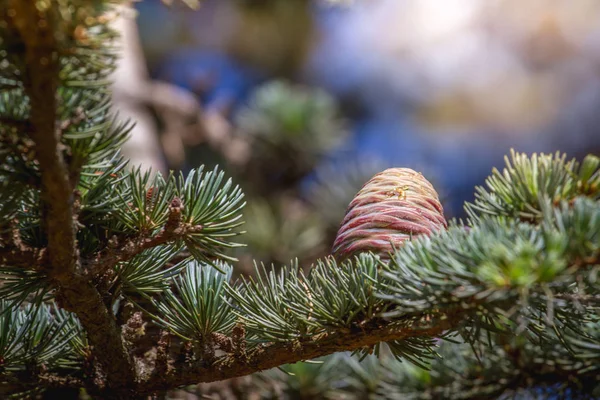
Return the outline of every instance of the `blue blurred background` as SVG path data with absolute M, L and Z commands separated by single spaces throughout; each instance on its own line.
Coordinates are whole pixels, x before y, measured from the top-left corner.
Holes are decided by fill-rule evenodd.
M 321 158 L 313 171 L 302 176 L 301 191 L 309 191 L 320 170 L 344 168 L 350 160 L 381 166 L 406 166 L 423 171 L 439 190 L 448 217 L 463 216 L 462 202 L 472 199 L 474 185 L 481 185 L 494 166 L 501 167 L 510 148 L 526 152 L 564 151 L 572 158 L 600 152 L 600 2 L 593 0 L 368 0 L 343 1 L 259 0 L 205 0 L 197 12 L 178 6 L 167 7 L 157 0 L 146 0 L 137 4 L 139 33 L 152 78 L 170 82 L 195 94 L 208 115 L 218 115 L 235 125 L 236 115 L 257 87 L 276 78 L 324 89 L 337 100 L 348 132 L 344 146 L 333 148 Z M 214 159 L 204 145 L 189 145 L 183 169 Z
M 143 58 L 156 89 L 152 99 L 154 124 L 143 124 L 157 139 L 165 166 L 158 167 L 184 170 L 218 164 L 244 188 L 248 204 L 244 211 L 244 247 L 235 253 L 234 274 L 253 274 L 253 261 L 281 266 L 295 259 L 307 270 L 317 258 L 328 255 L 347 206 L 354 195 L 372 175 L 388 167 L 410 167 L 423 173 L 436 186 L 447 218 L 464 217 L 463 203 L 473 199 L 474 186 L 482 184 L 494 167 L 501 169 L 511 148 L 524 153 L 562 151 L 579 160 L 589 153 L 600 154 L 600 0 L 203 0 L 195 12 L 176 1 L 168 7 L 160 0 L 145 0 L 135 4 Z M 290 368 L 297 376 L 278 375 L 277 381 L 287 380 L 287 390 L 305 394 L 289 398 L 317 398 L 316 392 L 336 386 L 317 365 L 299 363 Z M 230 383 L 245 395 L 247 380 Z M 200 385 L 198 391 L 206 398 L 213 388 Z M 135 140 L 133 155 L 143 150 Z M 429 383 L 429 374 L 418 372 Z

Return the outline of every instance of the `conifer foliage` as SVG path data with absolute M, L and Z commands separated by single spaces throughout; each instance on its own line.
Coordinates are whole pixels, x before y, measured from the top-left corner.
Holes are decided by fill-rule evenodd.
M 144 173 L 122 160 L 118 151 L 131 125 L 117 123 L 111 111 L 107 79 L 118 53 L 118 39 L 108 24 L 118 10 L 119 0 L 0 0 L 0 10 L 0 394 L 28 398 L 50 389 L 81 389 L 98 398 L 137 398 L 184 385 L 222 380 L 340 352 L 353 352 L 365 362 L 342 355 L 343 367 L 318 366 L 322 393 L 389 398 L 477 398 L 526 390 L 551 390 L 583 397 L 600 395 L 600 282 L 600 158 L 590 155 L 580 163 L 563 155 L 511 154 L 503 171 L 494 171 L 485 188 L 476 188 L 476 201 L 466 206 L 470 219 L 410 240 L 390 253 L 363 252 L 343 261 L 323 257 L 305 273 L 295 262 L 284 268 L 259 267 L 256 276 L 232 281 L 229 249 L 238 246 L 244 199 L 241 190 L 219 170 L 195 170 L 185 176 Z M 342 373 L 345 381 L 334 389 L 323 382 Z M 385 360 L 376 364 L 371 352 Z M 406 360 L 419 367 L 406 367 Z

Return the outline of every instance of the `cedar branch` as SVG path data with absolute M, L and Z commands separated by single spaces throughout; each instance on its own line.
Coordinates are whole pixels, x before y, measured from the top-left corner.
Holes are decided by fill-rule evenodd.
M 332 331 L 306 340 L 281 343 L 273 343 L 261 346 L 251 351 L 244 358 L 234 354 L 219 357 L 210 365 L 201 362 L 193 365 L 182 363 L 174 364 L 168 373 L 160 380 L 152 380 L 152 374 L 142 381 L 138 388 L 138 393 L 151 393 L 184 385 L 213 382 L 247 375 L 283 365 L 316 358 L 338 352 L 351 351 L 371 347 L 381 342 L 385 342 L 408 339 L 412 337 L 435 337 L 456 326 L 462 321 L 464 315 L 457 313 L 456 315 L 445 319 L 435 320 L 426 316 L 416 321 L 412 320 L 401 323 L 394 323 L 382 321 L 382 324 L 374 324 L 348 331 Z
M 0 395 L 4 394 L 8 395 L 41 388 L 48 389 L 78 388 L 86 386 L 85 381 L 73 376 L 64 376 L 52 373 L 45 372 L 37 374 L 24 371 L 3 378 L 1 385 Z
M 115 243 L 106 249 L 96 255 L 94 259 L 84 262 L 85 268 L 96 281 L 104 275 L 107 271 L 111 271 L 114 266 L 121 262 L 125 262 L 130 260 L 141 253 L 145 250 L 169 243 L 175 242 L 182 239 L 191 234 L 197 233 L 203 231 L 203 226 L 186 224 L 181 222 L 181 201 L 175 197 L 171 203 L 169 217 L 163 229 L 157 234 L 153 236 L 144 236 L 131 239 L 122 244 Z
M 44 265 L 45 264 L 44 255 L 44 250 L 21 250 L 14 248 L 0 248 L 0 265 L 5 265 L 15 267 L 21 267 L 27 270 L 32 270 Z
M 19 267 L 27 270 L 40 269 L 44 269 L 48 266 L 47 252 L 45 249 L 33 248 L 22 241 L 20 233 L 17 219 L 12 219 L 9 223 L 10 230 L 0 236 L 0 265 Z
M 19 34 L 24 45 L 24 66 L 22 72 L 24 87 L 30 101 L 30 114 L 31 130 L 27 132 L 35 144 L 36 155 L 41 173 L 40 205 L 42 213 L 42 226 L 47 238 L 47 249 L 49 264 L 48 275 L 58 289 L 57 298 L 63 307 L 76 313 L 88 335 L 96 356 L 106 373 L 109 387 L 126 396 L 126 392 L 135 380 L 135 372 L 129 355 L 125 347 L 114 317 L 103 303 L 100 295 L 93 285 L 78 272 L 79 260 L 73 221 L 74 188 L 69 179 L 69 169 L 62 152 L 63 145 L 60 141 L 60 130 L 57 124 L 57 96 L 59 64 L 53 26 L 52 8 L 40 9 L 35 1 L 11 0 L 8 7 L 13 11 L 9 22 Z
M 363 348 L 369 348 L 381 342 L 389 342 L 418 337 L 439 337 L 444 333 L 457 328 L 462 324 L 468 323 L 472 313 L 483 300 L 472 298 L 468 303 L 470 307 L 450 307 L 441 314 L 424 313 L 396 321 L 375 320 L 364 326 L 318 334 L 310 338 L 298 341 L 266 344 L 244 354 L 237 352 L 220 357 L 210 364 L 201 362 L 193 365 L 179 362 L 172 364 L 172 369 L 161 380 L 155 381 L 147 377 L 142 379 L 142 383 L 138 389 L 139 393 L 151 393 L 184 385 L 213 382 L 247 375 L 283 365 L 324 356 L 338 352 L 353 351 Z M 573 263 L 580 268 L 598 264 L 598 256 L 594 256 Z M 578 296 L 578 301 L 597 302 L 598 296 Z M 506 304 L 499 308 L 511 308 Z M 565 371 L 567 375 L 573 371 Z M 236 343 L 245 341 L 234 340 Z

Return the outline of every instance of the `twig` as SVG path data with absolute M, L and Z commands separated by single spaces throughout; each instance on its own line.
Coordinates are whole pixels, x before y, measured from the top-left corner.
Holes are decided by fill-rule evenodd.
M 28 390 L 41 388 L 48 389 L 75 388 L 87 387 L 86 383 L 83 380 L 73 376 L 64 376 L 46 372 L 40 373 L 39 374 L 31 372 L 19 372 L 12 375 L 4 376 L 2 382 L 0 382 L 0 393 L 17 393 Z
M 148 237 L 140 237 L 129 240 L 122 244 L 116 243 L 99 253 L 91 260 L 84 261 L 83 265 L 88 274 L 96 280 L 102 277 L 118 263 L 128 261 L 145 250 L 179 240 L 190 234 L 201 232 L 204 226 L 198 225 L 181 224 L 181 200 L 175 197 L 171 203 L 169 217 L 164 227 L 157 235 Z
M 103 276 L 106 272 L 111 270 L 118 263 L 128 261 L 141 253 L 145 250 L 175 241 L 182 238 L 191 233 L 199 232 L 204 228 L 200 225 L 196 226 L 183 226 L 171 231 L 163 229 L 160 233 L 151 237 L 141 237 L 129 240 L 116 248 L 108 248 L 97 255 L 95 259 L 88 261 L 84 261 L 83 265 L 93 279 L 97 279 Z
M 20 267 L 29 270 L 40 268 L 44 268 L 47 264 L 47 260 L 45 257 L 46 253 L 44 249 L 28 250 L 23 251 L 16 248 L 0 248 L 0 264 L 3 265 L 15 267 Z
M 153 381 L 150 375 L 142 381 L 137 389 L 141 393 L 151 393 L 173 387 L 204 382 L 213 382 L 243 376 L 282 365 L 319 357 L 338 352 L 355 350 L 376 345 L 378 343 L 405 339 L 422 336 L 433 337 L 440 335 L 462 321 L 462 315 L 458 314 L 452 318 L 436 321 L 426 318 L 401 324 L 384 322 L 381 326 L 374 324 L 363 328 L 350 331 L 332 331 L 317 337 L 298 342 L 274 343 L 262 346 L 248 352 L 245 360 L 233 354 L 217 357 L 211 365 L 200 363 L 189 364 L 184 362 L 178 362 L 167 376 L 160 382 Z
M 47 251 L 44 249 L 32 248 L 24 243 L 21 238 L 17 219 L 12 219 L 9 223 L 10 230 L 0 237 L 0 265 L 16 267 L 20 267 L 27 270 L 38 269 L 46 269 L 48 265 Z

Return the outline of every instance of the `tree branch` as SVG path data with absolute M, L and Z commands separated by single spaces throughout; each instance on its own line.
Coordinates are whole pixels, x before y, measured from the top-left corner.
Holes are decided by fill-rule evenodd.
M 143 236 L 129 240 L 120 246 L 117 242 L 101 252 L 93 259 L 84 262 L 85 270 L 96 280 L 102 277 L 107 271 L 111 271 L 114 266 L 118 263 L 128 261 L 148 249 L 179 240 L 190 234 L 201 232 L 204 226 L 198 225 L 181 224 L 181 200 L 177 197 L 172 200 L 169 211 L 169 217 L 163 229 L 157 235 L 147 237 Z
M 12 219 L 8 224 L 9 230 L 0 236 L 0 265 L 19 267 L 27 270 L 40 269 L 46 269 L 48 264 L 47 253 L 45 249 L 33 248 L 27 245 L 22 241 L 20 233 L 17 219 Z
M 483 300 L 472 298 L 461 301 L 471 306 L 465 308 L 463 305 L 441 309 L 432 308 L 433 313 L 424 313 L 394 321 L 374 320 L 364 326 L 336 330 L 319 334 L 307 339 L 282 343 L 276 342 L 260 346 L 248 352 L 240 352 L 237 347 L 245 344 L 245 338 L 235 337 L 231 338 L 231 345 L 220 345 L 220 349 L 229 353 L 209 363 L 205 359 L 193 364 L 183 361 L 169 363 L 172 367 L 167 374 L 163 374 L 159 380 L 152 379 L 148 376 L 141 377 L 141 383 L 137 390 L 142 393 L 150 393 L 190 384 L 214 382 L 247 375 L 283 365 L 316 358 L 339 352 L 354 351 L 363 348 L 369 348 L 381 342 L 388 342 L 420 337 L 437 337 L 466 323 Z M 597 257 L 591 257 L 581 262 L 584 265 L 597 265 Z M 596 301 L 598 296 L 581 296 L 579 300 Z M 513 303 L 509 302 L 499 307 L 503 309 L 512 307 Z
M 21 72 L 26 93 L 29 97 L 31 109 L 30 114 L 31 129 L 28 133 L 34 142 L 41 173 L 40 205 L 42 213 L 42 227 L 47 238 L 47 249 L 49 264 L 48 275 L 58 289 L 57 298 L 61 306 L 76 313 L 88 335 L 96 356 L 106 373 L 109 387 L 122 392 L 135 381 L 135 371 L 112 312 L 105 307 L 98 292 L 85 277 L 78 273 L 79 256 L 76 244 L 73 216 L 74 189 L 69 179 L 69 170 L 62 153 L 59 128 L 57 124 L 57 95 L 59 66 L 53 21 L 52 9 L 39 9 L 35 1 L 12 0 L 9 5 L 14 11 L 13 16 L 9 21 L 20 35 L 24 45 L 25 66 Z
M 0 116 L 0 127 L 3 126 L 6 128 L 10 128 L 28 134 L 31 129 L 31 125 L 30 121 L 18 119 L 10 117 L 4 116 Z
M 142 380 L 137 390 L 141 393 L 151 393 L 185 385 L 219 381 L 251 374 L 257 372 L 283 365 L 316 358 L 338 352 L 351 351 L 371 347 L 379 343 L 407 339 L 413 337 L 435 337 L 457 325 L 462 320 L 463 314 L 457 313 L 455 317 L 438 320 L 424 317 L 416 321 L 412 320 L 401 323 L 391 323 L 373 324 L 362 329 L 356 328 L 350 331 L 335 331 L 322 334 L 308 340 L 280 343 L 274 343 L 260 346 L 243 356 L 234 354 L 217 358 L 214 363 L 208 365 L 202 362 L 192 365 L 182 362 L 174 363 L 168 374 L 164 375 L 160 380 L 153 379 L 151 373 Z
M 0 394 L 13 395 L 20 392 L 43 388 L 46 389 L 54 389 L 77 388 L 86 387 L 86 382 L 83 380 L 73 376 L 65 376 L 46 372 L 38 374 L 25 372 L 21 372 L 13 375 L 3 376 L 0 382 Z
M 31 129 L 28 133 L 35 144 L 36 154 L 42 173 L 41 207 L 48 243 L 48 248 L 53 274 L 59 281 L 67 278 L 70 272 L 75 270 L 77 259 L 75 248 L 75 236 L 72 223 L 65 223 L 72 220 L 72 191 L 67 178 L 67 166 L 59 149 L 60 143 L 56 128 L 56 93 L 59 67 L 55 52 L 54 33 L 51 26 L 51 19 L 47 12 L 41 12 L 36 8 L 35 3 L 12 0 L 12 6 L 16 12 L 13 21 L 25 45 L 25 58 L 26 66 L 23 71 L 23 81 L 26 92 L 30 98 L 31 110 L 30 115 Z
M 44 251 L 39 249 L 33 250 L 22 250 L 15 248 L 0 248 L 0 265 L 5 265 L 15 267 L 20 267 L 27 270 L 32 270 L 45 265 L 44 255 Z

